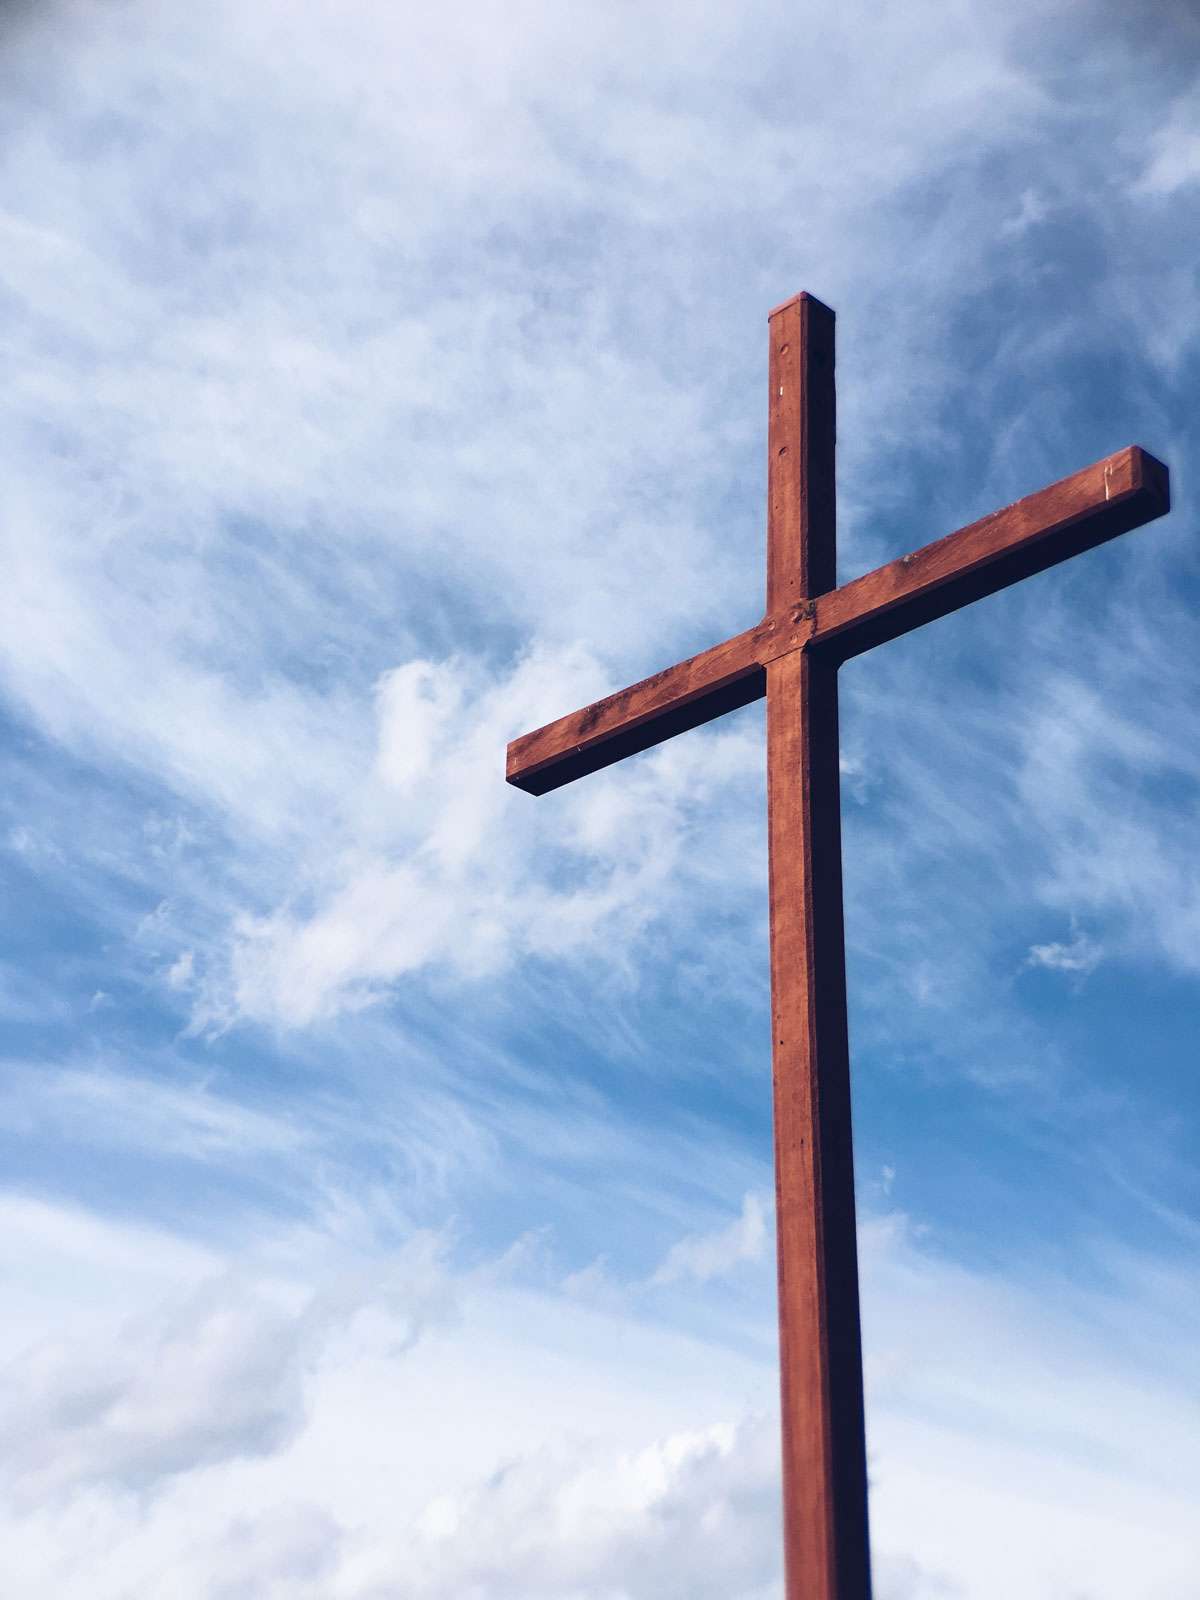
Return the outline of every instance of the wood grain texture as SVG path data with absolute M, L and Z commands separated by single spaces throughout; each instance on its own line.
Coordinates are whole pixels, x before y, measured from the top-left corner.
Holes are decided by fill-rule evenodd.
M 797 612 L 795 617 L 770 618 L 713 648 L 511 742 L 507 754 L 507 782 L 530 793 L 542 794 L 761 697 L 765 691 L 764 666 L 779 655 L 794 649 L 812 634 L 811 615 Z
M 1158 517 L 1170 509 L 1169 473 L 1162 463 L 1137 446 L 1131 446 L 931 544 L 871 572 L 818 599 L 813 644 L 843 661 Z
M 1139 447 L 1131 446 L 1057 483 L 831 592 L 802 593 L 806 583 L 822 581 L 833 570 L 834 523 L 831 497 L 815 508 L 803 507 L 796 485 L 780 491 L 768 518 L 768 567 L 780 575 L 793 568 L 800 576 L 788 585 L 791 601 L 755 626 L 693 657 L 513 741 L 508 748 L 506 780 L 530 793 L 542 794 L 757 699 L 765 692 L 765 666 L 780 655 L 807 645 L 841 662 L 1164 514 L 1171 507 L 1167 467 Z M 774 407 L 770 417 L 769 460 L 775 454 L 777 431 L 802 427 L 801 408 Z M 798 555 L 797 529 L 826 552 L 818 563 Z M 831 427 L 812 424 L 815 403 L 810 400 L 809 423 L 831 448 Z M 821 459 L 832 464 L 824 444 Z
M 867 1494 L 842 906 L 836 667 L 798 649 L 767 667 L 768 788 L 773 1078 L 786 1600 L 868 1600 L 870 1591 Z
M 791 605 L 833 588 L 836 582 L 835 507 L 835 315 L 826 305 L 808 294 L 800 294 L 769 315 L 767 583 L 767 615 L 780 614 Z
M 869 1542 L 844 963 L 836 664 L 815 660 L 803 641 L 766 665 L 772 1038 L 785 1567 L 785 1600 L 869 1600 Z M 813 297 L 801 296 L 769 317 L 768 500 L 768 608 L 795 616 L 811 615 L 814 600 L 836 583 L 834 314 Z

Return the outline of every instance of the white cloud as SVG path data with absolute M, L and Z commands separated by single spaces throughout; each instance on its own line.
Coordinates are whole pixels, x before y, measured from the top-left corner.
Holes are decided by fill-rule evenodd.
M 1066 672 L 1048 679 L 1025 725 L 1021 795 L 1036 804 L 1053 843 L 1042 892 L 1047 902 L 1073 916 L 1102 917 L 1100 944 L 1121 954 L 1139 955 L 1149 951 L 1183 972 L 1195 971 L 1200 930 L 1200 880 L 1189 843 L 1194 811 L 1189 798 L 1165 807 L 1153 797 L 1173 786 L 1186 798 L 1200 777 L 1200 766 L 1189 742 L 1178 739 L 1179 720 L 1194 691 L 1195 668 L 1192 659 L 1169 666 L 1155 645 L 1147 618 L 1125 617 L 1129 630 L 1119 646 L 1107 645 L 1095 651 L 1090 683 Z M 1122 681 L 1128 700 L 1117 692 Z
M 1095 970 L 1103 958 L 1103 951 L 1084 935 L 1078 935 L 1068 943 L 1056 941 L 1031 946 L 1025 961 L 1026 967 L 1040 967 L 1048 970 L 1082 975 L 1086 975 Z
M 744 1196 L 741 1215 L 722 1228 L 689 1236 L 673 1244 L 650 1281 L 666 1285 L 688 1278 L 702 1284 L 745 1263 L 761 1261 L 766 1253 L 769 1240 L 766 1214 L 759 1196 L 749 1193 Z
M 313 6 L 284 23 L 278 7 L 222 7 L 204 22 L 136 4 L 109 30 L 74 6 L 68 56 L 15 53 L 5 68 L 14 106 L 5 273 L 20 310 L 15 338 L 2 672 L 13 703 L 69 749 L 149 775 L 207 811 L 222 834 L 229 876 L 190 885 L 203 904 L 177 910 L 180 944 L 194 951 L 200 1021 L 245 1016 L 301 1025 L 377 998 L 396 979 L 443 958 L 485 972 L 520 948 L 623 952 L 637 901 L 662 887 L 615 860 L 623 818 L 610 790 L 580 814 L 604 844 L 573 867 L 600 874 L 587 893 L 556 894 L 532 841 L 493 791 L 504 739 L 751 618 L 760 600 L 756 420 L 744 400 L 762 352 L 745 331 L 798 275 L 848 306 L 844 394 L 848 549 L 871 553 L 869 451 L 937 434 L 934 381 L 954 383 L 933 319 L 951 284 L 978 274 L 988 229 L 950 203 L 925 223 L 902 280 L 869 265 L 892 254 L 893 205 L 935 167 L 1018 147 L 1057 110 L 1017 48 L 1025 23 L 967 5 L 907 7 L 902 26 L 851 8 L 793 49 L 788 11 L 647 6 L 613 23 L 535 3 L 512 30 L 471 4 L 427 15 Z M 994 199 L 996 227 L 1034 190 L 1026 178 Z M 677 806 L 652 834 L 667 867 Z M 532 655 L 509 675 L 504 652 L 528 640 Z M 263 72 L 286 34 L 288 73 Z
M 75 9 L 68 55 L 12 55 L 5 276 L 16 298 L 1 672 L 13 705 L 70 753 L 159 786 L 154 811 L 187 810 L 176 835 L 75 818 L 59 793 L 46 808 L 76 894 L 88 892 L 79 856 L 166 890 L 155 971 L 200 1034 L 248 1021 L 295 1029 L 327 1024 L 445 970 L 473 982 L 547 959 L 632 982 L 662 927 L 701 913 L 718 892 L 744 923 L 761 924 L 761 759 L 756 728 L 693 736 L 651 761 L 538 803 L 504 790 L 499 771 L 506 739 L 752 619 L 760 603 L 761 310 L 803 281 L 843 308 L 840 405 L 845 569 L 879 555 L 905 484 L 890 453 L 901 447 L 907 470 L 960 460 L 965 443 L 942 436 L 944 409 L 978 385 L 946 346 L 954 308 L 997 271 L 996 236 L 1074 188 L 1090 140 L 1056 134 L 1067 111 L 1041 81 L 1025 18 L 964 5 L 907 7 L 902 25 L 855 8 L 812 24 L 798 53 L 789 11 L 647 6 L 614 22 L 533 4 L 513 30 L 471 4 L 436 13 L 221 8 L 204 22 L 135 4 L 110 31 Z M 955 1005 L 978 977 L 965 955 L 913 949 L 902 990 L 930 1013 Z M 850 725 L 846 785 L 866 812 L 895 786 L 897 741 L 876 723 L 867 739 Z M 1019 439 L 998 444 L 969 492 L 1010 498 Z M 938 849 L 979 823 L 945 783 L 936 798 Z M 929 719 L 924 747 L 936 774 L 955 770 L 944 729 Z M 941 489 L 920 504 L 920 539 L 943 531 Z M 729 814 L 701 852 L 689 847 L 697 817 Z M 872 895 L 851 933 L 884 943 Z M 745 960 L 746 940 L 730 932 L 711 969 Z M 1087 307 L 1063 321 L 1061 337 L 1093 338 Z M 288 72 L 264 71 L 285 35 Z
M 1168 200 L 1200 177 L 1200 120 L 1196 116 L 1194 88 L 1191 84 L 1188 91 L 1168 105 L 1168 109 L 1153 138 L 1151 158 L 1137 182 L 1138 192 Z
M 168 1476 L 228 1459 L 275 1452 L 294 1433 L 303 1416 L 296 1319 L 274 1309 L 262 1293 L 214 1283 L 142 1325 L 127 1325 L 113 1344 L 98 1349 L 67 1338 L 43 1344 L 6 1368 L 0 1406 L 5 1435 L 14 1443 L 4 1466 L 10 1492 L 25 1507 L 83 1482 L 141 1489 Z
M 758 786 L 759 741 L 744 728 L 723 730 L 664 751 L 618 783 L 601 779 L 565 799 L 556 813 L 503 784 L 502 757 L 507 736 L 546 720 L 561 706 L 585 700 L 597 667 L 583 651 L 534 653 L 494 685 L 464 663 L 413 662 L 386 675 L 377 689 L 379 728 L 375 761 L 362 776 L 351 820 L 327 864 L 314 869 L 305 903 L 239 921 L 231 949 L 231 990 L 209 989 L 210 1016 L 242 1015 L 298 1024 L 376 1001 L 393 980 L 436 963 L 472 976 L 498 971 L 529 952 L 571 960 L 608 943 L 615 963 L 630 959 L 645 928 L 671 904 L 684 904 L 698 882 L 734 884 L 744 876 L 743 855 L 693 860 L 684 848 L 690 820 L 722 794 Z
M 186 989 L 192 981 L 194 964 L 194 952 L 190 950 L 184 950 L 171 964 L 166 973 L 166 981 L 171 989 Z
M 0 1126 L 58 1141 L 152 1153 L 159 1158 L 258 1160 L 294 1154 L 313 1142 L 315 1129 L 297 1119 L 266 1113 L 197 1084 L 170 1085 L 156 1078 L 91 1067 L 21 1066 L 10 1061 L 0 1099 Z
M 2 1472 L 18 1505 L 37 1514 L 64 1496 L 83 1491 L 156 1491 L 176 1476 L 202 1472 L 218 1463 L 277 1454 L 305 1425 L 305 1377 L 330 1339 L 369 1306 L 374 1315 L 387 1314 L 392 1350 L 409 1347 L 430 1320 L 445 1318 L 449 1306 L 436 1251 L 428 1237 L 416 1234 L 404 1251 L 366 1272 L 348 1267 L 315 1288 L 235 1268 L 197 1279 L 184 1251 L 181 1265 L 191 1284 L 113 1321 L 113 1305 L 79 1295 L 76 1309 L 92 1327 L 50 1335 L 8 1357 L 0 1381 L 0 1415 L 10 1444 Z M 46 1213 L 52 1228 L 38 1227 L 37 1240 L 53 1259 L 54 1234 L 78 1228 L 74 1215 Z M 111 1227 L 99 1231 L 122 1246 L 125 1230 Z
M 182 1599 L 255 1593 L 286 1600 L 480 1597 L 777 1600 L 778 1490 L 773 1360 L 667 1329 L 627 1310 L 592 1310 L 536 1283 L 448 1267 L 426 1241 L 349 1265 L 328 1240 L 299 1255 L 286 1243 L 271 1281 L 250 1282 L 232 1257 L 209 1267 L 162 1235 L 152 1251 L 160 1276 L 146 1273 L 146 1235 L 49 1209 L 28 1214 L 21 1255 L 57 1286 L 86 1230 L 132 1315 L 114 1326 L 104 1296 L 77 1297 L 77 1353 L 63 1339 L 17 1356 L 5 1374 L 5 1408 L 14 1441 L 3 1525 L 6 1571 L 28 1600 L 142 1593 L 168 1571 Z M 1114 1287 L 1101 1291 L 1049 1280 L 1025 1290 L 942 1261 L 900 1217 L 865 1219 L 864 1233 L 876 1585 L 882 1599 L 1061 1600 L 1065 1581 L 1098 1600 L 1142 1594 L 1185 1600 L 1196 1554 L 1188 1496 L 1200 1433 L 1188 1384 L 1194 1340 L 1161 1361 L 1161 1327 L 1186 1328 L 1195 1290 L 1186 1271 L 1109 1258 L 1096 1264 Z M 763 1264 L 746 1299 L 747 1315 L 770 1322 L 770 1268 Z M 194 1286 L 161 1294 L 166 1279 Z

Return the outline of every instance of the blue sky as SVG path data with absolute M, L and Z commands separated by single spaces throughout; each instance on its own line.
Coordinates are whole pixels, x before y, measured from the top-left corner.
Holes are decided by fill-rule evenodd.
M 839 573 L 842 581 L 1135 441 L 1171 464 L 1171 517 L 846 666 L 842 679 L 847 921 L 876 1582 L 879 1600 L 1190 1600 L 1200 1568 L 1192 1490 L 1200 1473 L 1198 1179 L 1200 548 L 1195 507 L 1200 27 L 1188 6 L 938 5 L 453 4 L 437 8 L 131 3 L 10 8 L 0 25 L 0 322 L 4 341 L 0 737 L 0 1087 L 4 1593 L 109 1600 L 165 1592 L 189 1600 L 772 1600 L 779 1595 L 762 715 L 756 706 L 537 802 L 502 783 L 507 739 L 751 624 L 762 611 L 766 310 L 805 287 L 839 311 Z

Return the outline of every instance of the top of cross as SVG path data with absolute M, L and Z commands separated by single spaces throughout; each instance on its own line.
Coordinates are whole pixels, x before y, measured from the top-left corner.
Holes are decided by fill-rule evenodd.
M 1160 516 L 1170 508 L 1167 467 L 1139 446 L 1132 446 L 836 589 L 834 494 L 834 313 L 815 297 L 801 292 L 771 311 L 768 480 L 768 574 L 766 615 L 757 625 L 671 668 L 513 741 L 508 747 L 507 780 L 532 794 L 550 790 L 762 696 L 766 664 L 791 651 L 808 647 L 840 662 Z

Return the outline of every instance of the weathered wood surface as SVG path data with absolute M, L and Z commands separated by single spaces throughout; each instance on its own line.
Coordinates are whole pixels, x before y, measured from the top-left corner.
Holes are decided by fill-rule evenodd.
M 786 1600 L 870 1600 L 870 1575 L 841 876 L 837 672 L 842 661 L 1154 518 L 1170 509 L 1167 468 L 1133 446 L 875 571 L 835 589 L 834 442 L 834 316 L 813 297 L 801 294 L 770 313 L 768 445 L 767 616 L 757 625 L 692 658 L 513 741 L 508 748 L 507 781 L 536 794 L 548 791 L 766 694 L 772 1005 Z
M 765 666 L 780 655 L 810 644 L 842 661 L 1156 518 L 1170 509 L 1167 467 L 1139 447 L 1131 446 L 1007 507 L 830 592 L 804 596 L 792 584 L 788 605 L 748 630 L 681 663 L 509 743 L 506 780 L 532 794 L 544 793 L 761 697 L 766 691 Z M 772 482 L 772 506 L 779 505 L 786 547 L 795 549 L 801 521 L 795 495 L 785 480 Z M 778 414 L 779 427 L 797 426 L 800 409 Z M 829 560 L 813 569 L 822 577 L 829 571 Z M 779 387 L 773 361 L 772 389 Z
M 800 294 L 769 313 L 767 617 L 780 614 L 796 603 L 834 588 L 836 581 L 836 547 L 834 538 L 814 536 L 815 530 L 835 527 L 835 451 L 836 417 L 834 312 L 810 295 Z
M 785 1576 L 786 1600 L 869 1600 L 869 1537 L 842 904 L 837 666 L 798 646 L 766 664 L 772 1042 Z M 836 577 L 834 319 L 831 310 L 803 296 L 770 314 L 768 458 L 771 467 L 799 457 L 803 470 L 769 474 L 767 558 L 773 592 L 802 614 Z
M 870 1590 L 867 1492 L 842 908 L 836 666 L 800 649 L 768 666 L 767 715 L 774 1124 L 786 1600 L 868 1600 Z
M 764 664 L 812 636 L 812 620 L 806 616 L 795 622 L 770 619 L 694 657 L 509 743 L 506 780 L 530 793 L 541 794 L 759 698 L 765 693 Z
M 1130 446 L 1052 485 L 842 587 L 817 601 L 813 647 L 827 646 L 843 660 L 1061 562 L 1162 515 L 1170 508 L 1168 471 L 1162 463 L 1137 446 Z

